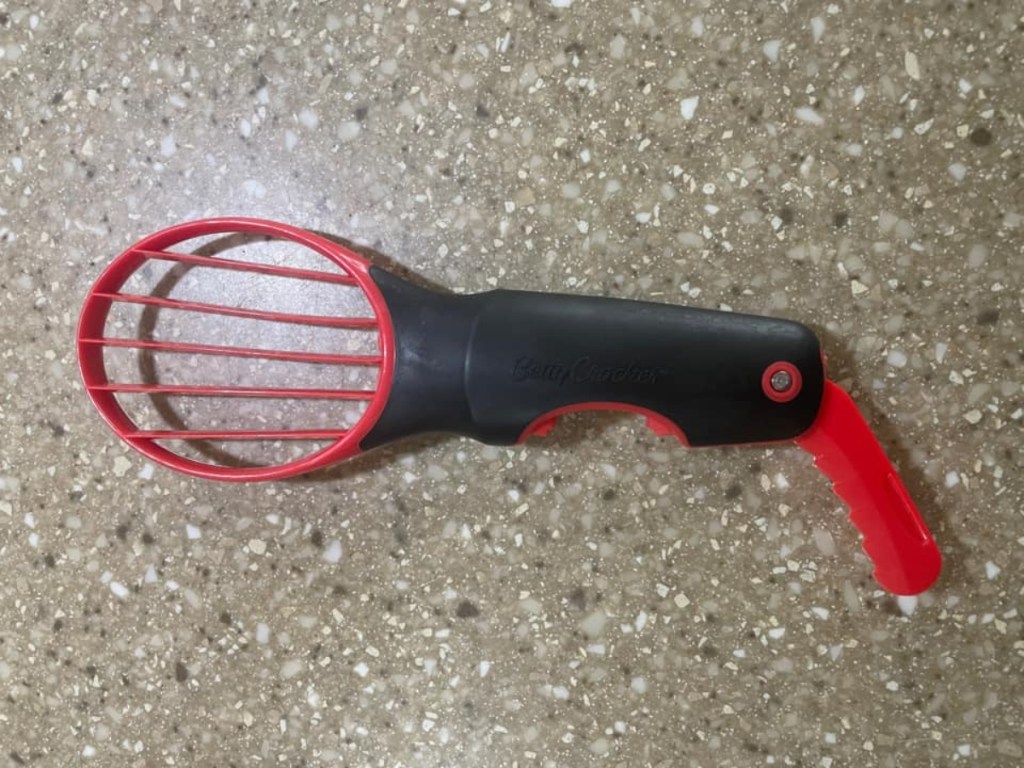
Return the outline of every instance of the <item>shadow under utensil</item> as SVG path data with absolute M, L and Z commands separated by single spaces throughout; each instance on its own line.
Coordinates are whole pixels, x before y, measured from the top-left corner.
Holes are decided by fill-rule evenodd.
M 387 271 L 400 278 L 420 287 L 437 293 L 448 294 L 453 293 L 450 289 L 423 276 L 401 263 L 371 247 L 359 244 L 345 238 L 333 234 L 315 230 L 309 230 L 314 234 L 354 252 L 371 262 L 372 265 Z
M 959 541 L 953 536 L 949 513 L 937 495 L 933 484 L 927 481 L 922 471 L 914 467 L 910 457 L 911 450 L 898 426 L 880 409 L 875 407 L 866 390 L 860 390 L 854 399 L 892 464 L 897 468 L 899 475 L 927 525 L 932 532 L 943 556 L 943 566 L 939 577 L 932 589 L 941 589 L 951 585 L 962 585 L 968 581 L 965 564 L 966 551 Z M 853 379 L 855 367 L 852 355 L 848 352 L 842 340 L 822 328 L 811 325 L 821 340 L 828 357 L 833 381 L 848 376 Z
M 274 239 L 267 236 L 249 233 L 233 233 L 214 239 L 191 252 L 197 255 L 214 256 L 232 249 L 259 242 L 267 242 Z M 259 465 L 246 461 L 206 440 L 189 440 L 188 442 L 198 453 L 211 462 L 225 467 L 240 468 L 250 468 Z M 170 429 L 184 431 L 189 429 L 186 420 L 174 405 L 171 397 L 157 392 L 148 395 L 155 410 Z M 186 264 L 176 264 L 163 276 L 149 293 L 152 297 L 169 298 L 172 291 L 195 266 Z M 148 385 L 160 384 L 159 373 L 154 350 L 142 349 L 138 357 L 139 372 L 141 382 Z M 147 305 L 142 310 L 139 323 L 139 340 L 153 340 L 162 307 Z

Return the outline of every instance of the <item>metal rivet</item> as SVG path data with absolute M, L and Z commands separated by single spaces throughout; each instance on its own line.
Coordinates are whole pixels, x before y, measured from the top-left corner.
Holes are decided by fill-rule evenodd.
M 785 370 L 778 370 L 771 375 L 770 382 L 771 388 L 776 392 L 782 393 L 787 391 L 793 386 L 793 379 L 791 374 Z

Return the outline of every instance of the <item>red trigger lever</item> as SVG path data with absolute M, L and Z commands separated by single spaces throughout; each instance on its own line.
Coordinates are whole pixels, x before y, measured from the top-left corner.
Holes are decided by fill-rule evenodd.
M 812 427 L 796 439 L 797 444 L 815 457 L 815 465 L 831 479 L 835 493 L 850 507 L 850 518 L 862 534 L 864 551 L 873 562 L 875 579 L 887 590 L 899 595 L 915 595 L 928 589 L 936 580 L 941 569 L 941 555 L 935 542 L 898 475 L 851 397 L 833 381 L 826 381 L 821 408 Z

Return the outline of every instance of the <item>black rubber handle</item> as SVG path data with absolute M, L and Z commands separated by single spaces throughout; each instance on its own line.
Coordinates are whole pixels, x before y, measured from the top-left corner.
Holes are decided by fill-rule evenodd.
M 395 374 L 386 408 L 361 446 L 368 449 L 399 438 L 423 432 L 455 432 L 492 444 L 514 444 L 547 413 L 605 402 L 655 414 L 681 430 L 690 445 L 718 445 L 782 440 L 795 437 L 811 427 L 821 403 L 825 378 L 819 343 L 812 331 L 793 321 L 668 305 L 606 298 L 499 290 L 475 295 L 445 295 L 418 287 L 374 267 L 370 274 L 382 291 L 393 320 L 396 349 Z M 788 364 L 797 395 L 785 403 L 769 397 L 764 373 L 777 363 Z

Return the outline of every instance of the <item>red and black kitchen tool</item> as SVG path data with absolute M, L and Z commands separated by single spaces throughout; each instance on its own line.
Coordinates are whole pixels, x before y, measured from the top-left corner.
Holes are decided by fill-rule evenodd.
M 78 352 L 85 387 L 103 417 L 121 438 L 154 461 L 199 477 L 233 481 L 278 479 L 309 472 L 403 437 L 426 432 L 454 432 L 491 444 L 514 444 L 548 432 L 561 414 L 588 409 L 615 409 L 643 414 L 656 434 L 672 436 L 691 447 L 793 440 L 812 455 L 850 509 L 881 586 L 897 594 L 917 594 L 932 585 L 942 565 L 939 551 L 898 476 L 849 395 L 826 378 L 819 341 L 806 326 L 786 320 L 627 300 L 499 290 L 475 295 L 451 295 L 424 289 L 377 267 L 336 243 L 288 225 L 255 219 L 225 218 L 185 223 L 148 236 L 120 255 L 102 274 L 86 297 L 78 331 Z

